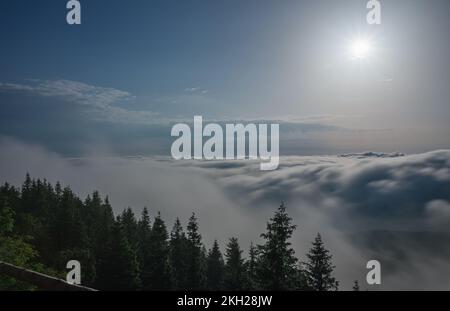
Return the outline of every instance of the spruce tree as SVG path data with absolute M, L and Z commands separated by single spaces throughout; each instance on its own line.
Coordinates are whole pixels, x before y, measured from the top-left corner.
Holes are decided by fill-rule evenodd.
M 295 274 L 295 284 L 294 288 L 295 290 L 306 291 L 310 291 L 311 289 L 309 288 L 307 280 L 305 271 L 304 271 L 302 263 L 300 263 L 297 268 Z
M 215 240 L 213 246 L 210 250 L 207 257 L 206 285 L 207 290 L 221 290 L 223 287 L 223 283 L 224 263 L 222 255 L 220 251 L 219 246 L 217 240 Z
M 292 220 L 287 213 L 284 204 L 281 205 L 267 224 L 267 232 L 260 236 L 265 240 L 265 244 L 258 246 L 259 260 L 257 276 L 259 285 L 261 289 L 274 290 L 287 290 L 295 288 L 296 278 L 296 268 L 297 258 L 294 256 L 295 252 L 291 247 L 290 239 L 297 226 L 292 225 Z
M 182 227 L 180 220 L 177 218 L 175 223 L 171 232 L 170 243 L 170 257 L 169 255 L 170 262 L 172 281 L 172 285 L 174 289 L 181 290 L 188 288 L 187 279 L 187 272 L 189 261 L 186 255 L 189 248 L 188 241 Z
M 84 203 L 83 216 L 90 241 L 92 251 L 100 255 L 104 251 L 105 245 L 105 241 L 107 241 L 111 234 L 111 229 L 115 222 L 114 215 L 110 204 L 107 197 L 104 202 L 96 190 L 92 195 L 87 197 Z
M 29 173 L 26 173 L 26 177 L 25 180 L 22 185 L 21 190 L 21 199 L 20 212 L 27 213 L 31 214 L 33 210 L 33 196 L 32 198 L 33 192 L 33 188 L 32 190 L 33 185 L 33 181 L 31 178 Z
M 126 208 L 122 213 L 120 218 L 121 220 L 123 230 L 130 245 L 131 246 L 133 247 L 135 251 L 137 251 L 139 240 L 138 224 L 136 219 L 134 213 L 131 208 Z
M 249 250 L 249 254 L 248 259 L 246 263 L 246 272 L 247 274 L 246 279 L 247 283 L 246 285 L 246 289 L 251 290 L 256 290 L 258 289 L 257 280 L 257 273 L 258 255 L 258 251 L 256 246 L 251 242 Z
M 242 257 L 242 251 L 239 245 L 237 238 L 231 238 L 227 246 L 226 250 L 225 281 L 225 286 L 227 290 L 243 290 L 246 284 L 245 276 L 246 277 L 244 260 Z
M 145 206 L 142 212 L 140 220 L 138 222 L 138 232 L 139 238 L 149 236 L 151 229 L 151 221 L 148 209 Z
M 115 238 L 122 237 L 122 232 L 118 232 L 120 225 L 116 223 L 112 209 L 108 199 L 102 200 L 98 192 L 94 192 L 92 195 L 87 197 L 84 203 L 82 214 L 84 221 L 84 226 L 87 232 L 89 241 L 88 249 L 95 259 L 95 269 L 96 273 L 101 280 L 102 276 L 100 271 L 107 269 L 111 262 L 112 258 L 110 257 L 112 244 L 116 244 L 117 241 L 113 243 L 113 237 L 115 234 Z M 96 279 L 95 284 L 103 282 Z M 117 232 L 112 233 L 114 226 L 116 231 Z M 127 238 L 123 235 L 125 239 Z
M 87 231 L 82 218 L 82 203 L 69 187 L 65 187 L 58 195 L 58 197 L 53 208 L 53 212 L 48 222 L 49 228 L 48 234 L 50 235 L 50 246 L 54 252 L 76 248 L 80 249 L 88 246 L 88 240 Z
M 12 210 L 9 206 L 7 202 L 7 200 L 2 197 L 0 197 L 0 236 L 9 234 L 13 231 L 14 221 L 14 210 Z
M 187 278 L 186 285 L 188 290 L 196 290 L 201 289 L 204 283 L 204 265 L 204 257 L 203 250 L 202 238 L 199 232 L 198 224 L 197 219 L 194 212 L 189 220 L 187 228 L 187 237 L 188 241 L 187 254 L 189 262 L 188 261 Z
M 141 282 L 144 287 L 149 283 L 150 273 L 151 272 L 150 261 L 151 250 L 149 246 L 151 237 L 151 222 L 149 213 L 147 208 L 144 208 L 142 212 L 141 218 L 138 223 L 138 259 L 140 270 Z
M 104 290 L 135 290 L 140 287 L 139 272 L 137 257 L 133 249 L 128 242 L 125 231 L 122 227 L 120 220 L 115 222 L 111 231 L 111 235 L 106 248 L 106 256 L 98 266 L 97 265 L 98 276 L 96 284 L 97 288 Z
M 148 279 L 144 280 L 143 288 L 146 290 L 165 290 L 170 289 L 171 283 L 169 260 L 169 254 L 168 233 L 164 222 L 159 212 L 153 223 L 150 239 L 150 242 L 148 246 L 150 250 L 149 261 L 145 265 L 145 269 L 149 272 Z
M 337 290 L 338 284 L 332 274 L 335 267 L 332 263 L 332 256 L 329 252 L 325 247 L 320 234 L 319 233 L 312 244 L 312 247 L 307 255 L 307 262 L 304 263 L 305 269 L 305 274 L 308 286 L 311 290 L 318 291 L 324 291 Z

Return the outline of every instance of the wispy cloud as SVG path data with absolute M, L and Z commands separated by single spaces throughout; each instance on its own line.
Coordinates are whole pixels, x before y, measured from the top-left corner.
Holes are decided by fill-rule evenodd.
M 184 92 L 193 93 L 201 94 L 205 94 L 209 93 L 209 90 L 199 87 L 188 87 L 190 88 L 186 88 L 185 87 Z
M 120 101 L 130 100 L 134 98 L 130 93 L 118 89 L 95 86 L 76 81 L 66 80 L 28 80 L 26 84 L 4 83 L 0 83 L 0 91 L 27 92 L 37 95 L 49 97 L 55 97 L 63 99 L 67 102 L 98 107 L 105 107 Z
M 62 103 L 74 104 L 84 106 L 91 109 L 90 112 L 95 112 L 90 116 L 94 119 L 115 122 L 125 122 L 138 123 L 153 122 L 158 114 L 151 111 L 141 111 L 129 110 L 122 107 L 116 106 L 116 104 L 129 102 L 134 100 L 135 96 L 126 91 L 113 88 L 96 86 L 80 82 L 69 80 L 27 80 L 27 83 L 20 84 L 14 83 L 0 83 L 0 92 L 9 92 L 29 94 L 35 96 L 57 99 Z

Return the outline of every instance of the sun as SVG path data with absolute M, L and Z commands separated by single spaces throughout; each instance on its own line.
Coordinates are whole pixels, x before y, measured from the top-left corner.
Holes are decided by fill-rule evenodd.
M 369 39 L 365 38 L 359 38 L 352 41 L 349 48 L 349 54 L 352 59 L 361 60 L 366 59 L 370 56 L 373 49 L 372 43 Z

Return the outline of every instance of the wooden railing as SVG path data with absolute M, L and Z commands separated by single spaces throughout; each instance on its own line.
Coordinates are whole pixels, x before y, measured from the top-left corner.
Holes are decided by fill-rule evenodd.
M 40 273 L 19 267 L 0 261 L 0 275 L 5 275 L 13 278 L 20 281 L 36 286 L 38 290 L 51 291 L 95 291 L 94 289 L 82 286 L 70 284 L 63 280 Z

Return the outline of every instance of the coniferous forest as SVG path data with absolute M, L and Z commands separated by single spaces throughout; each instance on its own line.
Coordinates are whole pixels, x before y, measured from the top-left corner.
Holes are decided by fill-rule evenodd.
M 221 250 L 217 240 L 208 251 L 203 243 L 198 221 L 194 212 L 185 225 L 179 219 L 169 228 L 158 211 L 153 215 L 147 208 L 137 217 L 129 207 L 118 215 L 114 214 L 108 198 L 102 198 L 97 191 L 82 200 L 68 187 L 62 187 L 60 183 L 53 185 L 45 180 L 33 179 L 28 175 L 20 188 L 5 184 L 0 187 L 0 261 L 65 279 L 67 261 L 75 259 L 82 264 L 82 284 L 100 290 L 301 290 L 322 291 L 337 290 L 339 284 L 333 276 L 332 256 L 326 248 L 319 233 L 306 254 L 306 262 L 300 262 L 293 249 L 290 240 L 296 228 L 282 203 L 267 224 L 266 232 L 261 234 L 261 244 L 251 244 L 247 251 L 242 248 L 237 237 L 229 237 L 225 249 Z M 0 290 L 33 290 L 33 286 L 0 275 Z

